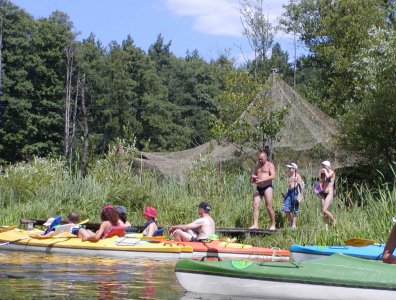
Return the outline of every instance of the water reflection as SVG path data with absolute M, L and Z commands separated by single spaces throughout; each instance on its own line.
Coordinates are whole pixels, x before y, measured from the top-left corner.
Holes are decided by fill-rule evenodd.
M 174 271 L 175 261 L 157 260 L 148 260 L 124 258 L 90 257 L 49 254 L 0 251 L 0 281 L 1 299 L 41 299 L 46 298 L 60 299 L 64 298 L 81 299 L 180 299 L 185 293 L 177 282 Z

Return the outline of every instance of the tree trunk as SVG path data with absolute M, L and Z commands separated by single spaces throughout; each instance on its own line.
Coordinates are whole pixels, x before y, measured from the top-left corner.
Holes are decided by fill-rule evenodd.
M 72 84 L 73 63 L 74 57 L 74 49 L 71 45 L 65 49 L 67 61 L 66 79 L 65 96 L 65 102 L 64 119 L 65 123 L 64 128 L 64 154 L 67 158 L 69 154 L 70 130 L 70 108 L 71 104 Z
M 296 91 L 296 62 L 297 58 L 296 49 L 297 45 L 296 47 L 296 32 L 294 32 L 294 42 L 293 40 L 294 48 L 294 60 L 293 81 L 293 86 Z
M 67 152 L 68 154 L 69 164 L 70 166 L 72 162 L 73 152 L 72 154 L 73 147 L 73 143 L 75 135 L 76 129 L 77 118 L 78 106 L 78 99 L 80 95 L 78 94 L 80 94 L 81 78 L 80 74 L 78 74 L 77 79 L 76 92 L 74 104 L 72 108 L 72 114 L 71 135 L 69 139 L 69 144 L 68 142 L 69 147 Z
M 88 119 L 86 106 L 85 101 L 85 74 L 84 74 L 81 79 L 81 109 L 82 113 L 83 129 L 83 149 L 80 164 L 80 176 L 84 176 L 86 171 L 88 154 L 89 146 L 89 142 L 88 140 L 89 136 Z

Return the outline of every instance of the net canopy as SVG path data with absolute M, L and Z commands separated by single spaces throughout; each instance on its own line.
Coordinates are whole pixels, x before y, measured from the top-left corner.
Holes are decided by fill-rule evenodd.
M 267 97 L 275 110 L 283 107 L 289 104 L 289 110 L 284 120 L 284 125 L 278 134 L 277 139 L 273 144 L 275 151 L 283 149 L 294 152 L 308 151 L 319 147 L 323 148 L 327 156 L 321 158 L 331 159 L 334 167 L 339 167 L 344 164 L 337 158 L 335 147 L 331 144 L 331 138 L 337 134 L 337 122 L 298 94 L 295 90 L 282 80 L 273 80 L 268 90 L 261 93 L 261 97 Z M 181 175 L 191 167 L 196 160 L 204 157 L 214 163 L 222 162 L 235 159 L 235 153 L 240 150 L 236 146 L 226 143 L 220 144 L 213 140 L 194 148 L 182 151 L 157 153 L 151 152 L 139 152 L 139 156 L 136 160 L 138 166 L 141 170 L 149 168 L 166 175 Z M 249 149 L 245 149 L 248 154 L 257 153 L 257 150 Z

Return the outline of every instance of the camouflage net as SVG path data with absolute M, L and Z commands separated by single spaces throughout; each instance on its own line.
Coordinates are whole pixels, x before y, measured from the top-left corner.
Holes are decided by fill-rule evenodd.
M 268 91 L 264 92 L 262 96 L 268 97 L 273 105 L 273 109 L 278 109 L 290 104 L 289 112 L 285 119 L 284 126 L 278 135 L 279 139 L 273 145 L 276 152 L 284 150 L 291 152 L 310 152 L 307 150 L 317 149 L 319 145 L 324 148 L 323 151 L 317 151 L 321 157 L 314 158 L 312 154 L 306 155 L 313 160 L 309 163 L 318 164 L 322 160 L 327 159 L 331 159 L 332 163 L 335 168 L 345 165 L 340 158 L 337 158 L 336 151 L 331 142 L 331 137 L 337 134 L 337 122 L 318 109 L 312 104 L 303 98 L 282 80 L 274 80 L 271 87 Z M 203 157 L 215 163 L 223 162 L 235 159 L 235 153 L 239 151 L 234 145 L 228 144 L 219 144 L 214 140 L 194 148 L 182 151 L 162 153 L 139 152 L 140 157 L 136 159 L 137 166 L 140 170 L 147 169 L 153 169 L 165 175 L 173 175 L 180 176 L 193 165 L 195 161 Z M 246 153 L 256 155 L 258 151 L 252 150 L 247 150 Z

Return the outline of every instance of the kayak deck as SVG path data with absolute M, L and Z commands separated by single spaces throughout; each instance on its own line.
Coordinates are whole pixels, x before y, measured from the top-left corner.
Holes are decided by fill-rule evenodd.
M 182 287 L 189 292 L 199 293 L 272 299 L 341 299 L 345 300 L 356 299 L 372 300 L 377 299 L 394 299 L 396 288 L 396 266 L 347 256 L 340 254 L 335 254 L 315 260 L 304 261 L 298 264 L 287 262 L 258 262 L 237 260 L 212 262 L 204 261 L 196 261 L 183 259 L 177 262 L 175 269 L 177 278 Z
M 253 257 L 278 261 L 284 261 L 289 259 L 290 251 L 277 248 L 273 248 L 257 247 L 250 245 L 218 240 L 213 240 L 198 242 L 181 242 L 170 240 L 164 240 L 163 238 L 162 242 L 183 247 L 184 246 L 191 247 L 193 250 L 193 256 L 211 256 L 247 258 L 255 258 Z
M 74 236 L 55 236 L 50 238 L 39 236 L 36 237 L 31 235 L 31 232 L 18 229 L 13 229 L 5 232 L 0 232 L 0 240 L 3 244 L 0 248 L 6 250 L 29 251 L 39 252 L 37 251 L 60 253 L 78 253 L 92 255 L 129 256 L 152 256 L 176 258 L 180 258 L 181 248 L 175 245 L 171 245 L 162 243 L 154 243 L 138 239 L 129 239 L 128 244 L 122 243 L 123 239 L 116 236 L 109 238 L 100 240 L 96 242 L 84 241 Z M 188 251 L 188 247 L 183 250 Z M 189 252 L 192 252 L 191 247 Z

